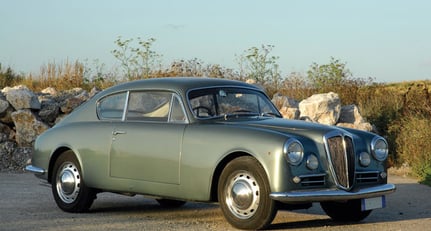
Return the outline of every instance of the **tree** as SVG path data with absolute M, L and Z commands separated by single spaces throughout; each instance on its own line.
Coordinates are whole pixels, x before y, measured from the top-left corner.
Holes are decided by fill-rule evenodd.
M 277 84 L 279 83 L 280 77 L 279 65 L 277 64 L 278 56 L 270 56 L 270 53 L 274 47 L 273 45 L 262 45 L 260 48 L 254 47 L 248 49 L 244 53 L 239 59 L 241 70 L 244 66 L 247 77 L 253 79 L 258 83 L 263 84 L 267 82 L 271 82 Z M 245 62 L 245 64 L 241 62 Z
M 323 90 L 329 87 L 334 87 L 341 86 L 345 80 L 351 77 L 351 73 L 346 67 L 346 63 L 341 63 L 340 60 L 331 57 L 330 63 L 328 64 L 321 65 L 314 63 L 310 66 L 310 70 L 307 71 L 307 76 L 312 85 L 317 89 L 321 89 Z
M 161 55 L 157 54 L 152 48 L 153 44 L 157 39 L 152 38 L 145 40 L 139 37 L 137 39 L 138 46 L 136 47 L 133 46 L 134 39 L 127 39 L 123 40 L 121 36 L 114 42 L 119 48 L 111 51 L 114 57 L 118 59 L 127 79 L 131 80 L 138 78 L 149 78 L 153 69 L 158 62 Z
M 140 48 L 136 48 L 134 51 L 139 59 L 137 64 L 141 67 L 140 72 L 141 76 L 143 76 L 143 78 L 149 78 L 152 68 L 154 68 L 157 63 L 160 63 L 159 58 L 160 60 L 161 55 L 157 54 L 156 52 L 152 50 L 152 45 L 157 40 L 153 38 L 147 39 L 149 40 L 144 40 L 139 37 L 138 38 L 138 43 L 141 47 Z
M 134 73 L 136 72 L 135 68 L 137 64 L 136 57 L 136 56 L 133 51 L 133 48 L 130 48 L 130 44 L 133 40 L 134 39 L 130 39 L 122 40 L 121 36 L 119 36 L 115 43 L 118 47 L 118 49 L 115 49 L 110 52 L 115 56 L 113 57 L 117 58 L 120 62 L 120 64 L 122 68 L 125 73 L 125 75 L 129 80 L 133 78 Z
M 5 69 L 4 71 L 0 62 L 0 87 L 4 87 L 13 85 L 15 83 L 13 82 L 18 82 L 23 79 L 23 77 L 19 75 L 14 73 L 14 71 L 9 67 Z

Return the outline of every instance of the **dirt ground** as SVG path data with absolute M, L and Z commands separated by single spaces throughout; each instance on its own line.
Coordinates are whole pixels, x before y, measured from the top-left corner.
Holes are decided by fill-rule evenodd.
M 39 180 L 31 174 L 27 173 L 16 174 L 10 173 L 0 173 L 0 230 L 117 230 L 235 230 L 225 221 L 217 204 L 189 203 L 182 207 L 174 210 L 161 208 L 155 201 L 141 196 L 129 197 L 108 193 L 99 194 L 89 213 L 78 214 L 66 213 L 57 208 L 51 194 L 51 189 L 41 185 Z M 389 175 L 389 181 L 397 185 L 397 191 L 387 197 L 387 208 L 374 210 L 369 217 L 360 223 L 334 223 L 324 213 L 318 204 L 314 204 L 310 209 L 291 212 L 280 210 L 269 229 L 274 230 L 394 230 L 428 230 L 431 226 L 431 201 L 429 197 L 431 191 L 430 187 L 416 183 L 416 179 L 395 175 Z

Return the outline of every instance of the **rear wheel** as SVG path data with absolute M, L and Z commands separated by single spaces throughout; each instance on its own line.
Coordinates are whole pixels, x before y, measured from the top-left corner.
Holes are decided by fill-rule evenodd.
M 362 211 L 361 208 L 361 200 L 359 199 L 357 200 L 350 200 L 346 202 L 321 202 L 320 204 L 325 213 L 335 221 L 346 222 L 357 222 L 362 220 L 366 218 L 372 211 L 373 210 Z
M 58 207 L 67 212 L 83 212 L 88 210 L 96 197 L 96 193 L 85 185 L 80 166 L 73 152 L 67 151 L 59 156 L 54 165 L 52 180 L 52 192 Z
M 254 157 L 244 156 L 235 159 L 228 163 L 221 175 L 218 185 L 218 199 L 224 216 L 229 223 L 233 226 L 240 229 L 264 229 L 271 223 L 275 216 L 277 211 L 275 201 L 269 198 L 270 190 L 269 184 L 264 169 Z

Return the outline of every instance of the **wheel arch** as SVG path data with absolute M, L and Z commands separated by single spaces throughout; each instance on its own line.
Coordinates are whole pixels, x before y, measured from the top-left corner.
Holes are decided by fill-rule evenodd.
M 48 174 L 49 172 L 48 178 L 48 182 L 51 183 L 52 181 L 53 169 L 56 162 L 60 155 L 66 152 L 67 151 L 71 151 L 73 152 L 71 148 L 63 146 L 58 148 L 52 153 L 49 163 Z M 74 153 L 75 157 L 77 157 L 76 154 L 75 155 Z
M 237 151 L 232 153 L 231 153 L 223 158 L 219 163 L 215 169 L 212 180 L 211 185 L 210 197 L 210 201 L 215 202 L 219 201 L 218 200 L 217 190 L 218 188 L 218 182 L 221 174 L 224 169 L 228 163 L 237 158 L 243 156 L 250 156 L 254 158 L 256 158 L 254 156 L 246 152 L 242 151 Z

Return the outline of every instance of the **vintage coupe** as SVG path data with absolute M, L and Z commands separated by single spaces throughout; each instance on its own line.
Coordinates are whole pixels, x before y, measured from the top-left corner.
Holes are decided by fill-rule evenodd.
M 153 197 L 163 206 L 175 207 L 183 205 L 185 201 L 218 202 L 227 221 L 236 228 L 247 229 L 261 229 L 267 227 L 273 220 L 278 209 L 298 209 L 310 207 L 313 202 L 319 202 L 324 211 L 333 219 L 339 221 L 360 221 L 369 215 L 372 209 L 385 207 L 385 195 L 394 191 L 396 186 L 387 183 L 386 161 L 388 154 L 388 147 L 385 139 L 375 134 L 357 130 L 283 119 L 266 94 L 258 87 L 237 81 L 209 78 L 188 78 L 184 77 L 141 80 L 124 83 L 110 88 L 101 92 L 76 109 L 60 122 L 37 138 L 31 164 L 25 168 L 50 183 L 55 201 L 62 210 L 69 212 L 81 212 L 89 209 L 99 192 L 111 192 L 129 195 L 140 194 Z

